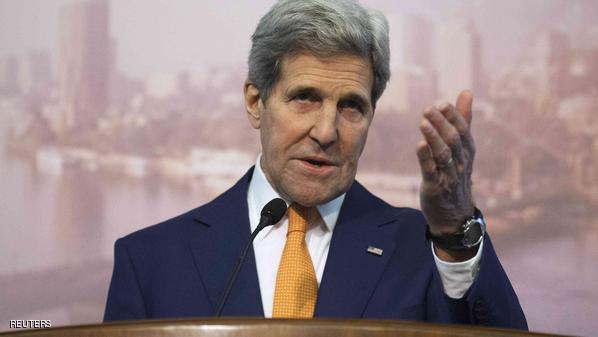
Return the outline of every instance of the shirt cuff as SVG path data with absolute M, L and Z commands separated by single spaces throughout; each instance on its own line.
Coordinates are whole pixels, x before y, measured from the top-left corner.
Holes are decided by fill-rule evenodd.
M 462 298 L 473 283 L 479 271 L 479 264 L 481 259 L 483 246 L 483 239 L 475 256 L 467 261 L 459 262 L 446 262 L 437 257 L 432 242 L 431 247 L 437 268 L 439 272 L 444 289 L 445 294 L 451 298 L 456 299 Z

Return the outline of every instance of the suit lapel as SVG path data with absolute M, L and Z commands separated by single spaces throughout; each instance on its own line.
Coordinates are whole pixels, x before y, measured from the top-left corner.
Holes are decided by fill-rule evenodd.
M 214 309 L 219 301 L 241 253 L 250 236 L 250 228 L 247 204 L 247 192 L 253 169 L 250 169 L 233 187 L 213 201 L 199 208 L 194 212 L 193 217 L 203 229 L 201 235 L 191 241 L 191 250 L 198 270 L 205 288 L 213 305 Z M 263 311 L 253 248 L 251 248 L 223 310 L 223 315 L 233 316 L 263 316 Z
M 315 317 L 360 317 L 384 270 L 387 263 L 395 250 L 395 243 L 388 235 L 387 231 L 382 230 L 383 226 L 396 220 L 394 208 L 374 196 L 356 181 L 347 194 L 334 230 L 328 255 L 325 269 L 319 290 L 315 313 Z M 383 250 L 381 256 L 367 251 L 369 246 Z

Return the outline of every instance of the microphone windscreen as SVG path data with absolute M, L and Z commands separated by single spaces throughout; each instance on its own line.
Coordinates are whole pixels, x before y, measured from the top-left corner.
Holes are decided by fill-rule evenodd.
M 287 204 L 283 199 L 279 198 L 275 198 L 269 202 L 265 205 L 261 212 L 261 216 L 266 216 L 270 217 L 271 221 L 271 225 L 276 224 L 285 214 L 287 210 Z

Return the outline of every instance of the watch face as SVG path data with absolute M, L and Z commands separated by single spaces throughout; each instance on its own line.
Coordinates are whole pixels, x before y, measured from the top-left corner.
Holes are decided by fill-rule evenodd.
M 483 234 L 481 224 L 479 219 L 473 219 L 468 222 L 464 231 L 463 241 L 463 245 L 467 247 L 471 247 L 477 244 Z

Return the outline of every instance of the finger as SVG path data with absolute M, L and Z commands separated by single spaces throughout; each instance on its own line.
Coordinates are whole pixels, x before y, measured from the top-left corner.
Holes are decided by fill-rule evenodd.
M 425 140 L 421 140 L 417 146 L 417 154 L 420 167 L 421 168 L 422 176 L 425 181 L 435 181 L 437 178 L 437 169 L 436 164 L 432 155 L 430 148 Z
M 430 148 L 437 167 L 439 170 L 443 171 L 452 177 L 456 177 L 456 169 L 452 162 L 452 152 L 450 148 L 442 139 L 436 130 L 427 119 L 424 119 L 420 125 L 420 129 L 426 141 Z
M 463 116 L 469 125 L 471 125 L 472 119 L 472 111 L 473 97 L 473 93 L 469 90 L 463 90 L 458 96 L 456 104 L 456 108 L 459 113 Z
M 452 126 L 456 128 L 460 135 L 462 136 L 466 135 L 469 131 L 469 125 L 462 114 L 458 112 L 456 108 L 452 104 L 445 103 L 439 107 L 439 110 Z
M 461 166 L 464 160 L 462 150 L 461 136 L 459 132 L 436 107 L 430 107 L 424 112 L 424 116 L 430 121 L 442 139 L 444 143 L 450 147 L 453 159 L 457 161 Z M 450 104 L 445 104 L 441 107 L 445 110 L 453 108 Z
M 473 138 L 471 134 L 469 125 L 461 113 L 459 113 L 453 105 L 449 104 L 445 104 L 441 106 L 440 111 L 448 121 L 457 131 L 461 137 L 461 141 L 463 146 L 466 151 L 473 152 Z
M 469 131 L 466 137 L 463 138 L 468 150 L 472 161 L 476 151 L 473 137 L 471 133 L 472 114 L 473 94 L 470 90 L 463 90 L 459 95 L 457 99 L 456 106 L 456 110 L 461 114 L 468 124 L 469 128 Z

